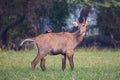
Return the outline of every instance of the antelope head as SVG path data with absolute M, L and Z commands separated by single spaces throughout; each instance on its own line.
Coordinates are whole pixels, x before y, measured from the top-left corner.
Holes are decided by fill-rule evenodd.
M 78 27 L 78 28 L 80 32 L 80 34 L 85 34 L 86 32 L 86 26 L 87 26 L 89 21 L 87 20 L 85 21 L 84 19 L 83 23 L 75 22 L 73 22 L 73 26 Z

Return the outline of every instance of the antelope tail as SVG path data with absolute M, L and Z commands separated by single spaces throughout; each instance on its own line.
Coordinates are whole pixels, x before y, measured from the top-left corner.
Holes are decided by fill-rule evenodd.
M 38 46 L 35 40 L 28 38 L 30 39 L 26 39 L 21 42 L 19 46 L 21 48 L 24 43 L 27 42 L 34 42 L 34 44 L 37 50 L 38 50 Z
M 25 42 L 32 42 L 36 43 L 35 40 L 31 39 L 27 39 L 23 40 L 20 44 L 21 47 Z

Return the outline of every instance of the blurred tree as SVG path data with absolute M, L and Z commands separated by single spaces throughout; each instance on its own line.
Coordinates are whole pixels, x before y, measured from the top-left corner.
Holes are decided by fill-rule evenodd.
M 16 25 L 22 22 L 25 18 L 26 10 L 27 6 L 26 6 L 29 1 L 30 0 L 22 1 L 20 3 L 20 0 L 16 1 L 12 0 L 0 0 L 0 14 L 1 20 L 0 19 L 1 23 L 0 29 L 1 27 L 0 32 L 0 46 L 1 48 L 2 44 L 6 47 L 8 46 L 9 38 L 9 36 L 8 31 L 14 28 L 15 26 L 16 28 Z
M 57 0 L 59 1 L 55 1 L 53 7 L 52 7 L 50 12 L 49 15 L 52 27 L 54 30 L 52 31 L 59 32 L 60 32 L 62 28 L 62 26 L 66 26 L 66 18 L 68 18 L 69 14 L 68 5 L 66 1 L 67 0 Z
M 112 37 L 116 40 L 117 40 L 117 42 L 120 46 L 120 35 L 119 37 L 120 33 L 120 22 L 119 24 L 120 18 L 120 14 L 119 16 L 120 12 L 120 1 L 116 0 L 102 0 L 104 1 L 100 1 L 100 2 L 97 6 L 97 12 L 98 10 L 97 16 L 98 16 L 97 20 L 98 24 L 97 25 L 100 30 L 101 33 L 105 35 L 108 35 Z
M 0 46 L 1 48 L 4 44 L 5 49 L 9 47 L 9 44 L 16 43 L 14 42 L 19 43 L 21 38 L 30 37 L 37 35 L 43 32 L 43 31 L 45 24 L 45 19 L 48 18 L 50 19 L 51 25 L 52 26 L 57 29 L 54 30 L 56 31 L 60 30 L 59 26 L 64 25 L 65 25 L 65 19 L 68 15 L 68 9 L 67 5 L 66 0 L 35 0 L 37 1 L 31 0 L 0 0 L 0 33 Z M 56 27 L 54 27 L 55 25 Z M 64 15 L 61 15 L 62 14 Z
M 114 35 L 117 40 L 120 40 L 119 33 L 120 35 L 120 23 L 119 25 L 120 15 L 119 17 L 120 12 L 119 7 L 120 9 L 120 4 L 119 0 L 91 0 L 93 1 L 89 0 L 35 0 L 37 1 L 31 0 L 0 0 L 0 46 L 1 48 L 3 44 L 6 47 L 8 47 L 10 42 L 19 42 L 21 37 L 23 37 L 22 38 L 30 36 L 29 37 L 37 35 L 41 33 L 42 33 L 43 30 L 45 25 L 45 19 L 50 19 L 51 26 L 52 26 L 55 32 L 59 32 L 60 31 L 62 26 L 66 26 L 65 20 L 69 15 L 69 8 L 72 8 L 69 6 L 78 6 L 83 8 L 80 14 L 79 21 L 82 22 L 83 22 L 83 16 L 86 20 L 86 18 L 91 8 L 92 7 L 96 8 L 96 9 L 98 12 L 98 26 L 103 34 L 107 34 L 110 33 Z
M 101 32 L 102 33 L 107 35 L 111 35 L 112 34 L 113 35 L 115 39 L 119 41 L 120 39 L 120 35 L 119 37 L 120 33 L 120 21 L 119 23 L 120 19 L 120 14 L 119 16 L 120 12 L 120 7 L 116 7 L 112 6 L 108 8 L 99 7 L 101 8 L 99 9 L 100 13 L 98 13 L 98 25 L 97 25 L 99 28 Z
M 97 17 L 98 15 L 97 20 L 98 23 L 97 26 L 100 30 L 101 33 L 107 35 L 105 34 L 109 35 L 107 34 L 114 36 L 116 40 L 120 41 L 120 35 L 119 37 L 120 33 L 120 22 L 119 24 L 120 18 L 120 14 L 119 16 L 120 12 L 120 1 L 118 0 L 66 0 L 71 4 L 77 5 L 83 8 L 87 7 L 86 6 L 90 8 L 93 7 L 95 8 L 97 12 Z M 84 16 L 86 15 L 84 14 L 83 14 Z
M 38 30 L 39 16 L 36 12 L 36 10 L 38 10 L 42 12 L 39 14 L 44 14 L 48 13 L 48 11 L 54 0 L 35 0 L 37 1 L 29 0 L 0 0 L 0 26 L 1 24 L 0 29 L 0 47 L 2 47 L 4 45 L 5 48 L 9 47 L 9 43 L 11 43 L 10 39 L 11 40 L 14 42 L 18 40 L 12 40 L 15 39 L 15 35 L 16 37 L 16 39 L 22 35 L 23 37 L 27 36 L 28 37 L 37 35 L 39 33 Z M 46 12 L 42 11 L 45 10 Z M 21 40 L 19 39 L 18 39 L 19 41 Z M 45 9 L 42 8 L 44 7 Z M 42 25 L 41 27 L 43 27 Z M 42 13 L 43 12 L 45 13 Z M 16 31 L 17 30 L 19 31 Z

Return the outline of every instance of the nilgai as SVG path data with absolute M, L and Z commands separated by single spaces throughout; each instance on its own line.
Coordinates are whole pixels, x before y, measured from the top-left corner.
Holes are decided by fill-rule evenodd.
M 37 55 L 33 61 L 31 63 L 32 70 L 34 70 L 35 66 L 40 62 L 40 66 L 43 71 L 45 70 L 45 57 L 48 55 L 46 54 L 55 55 L 61 54 L 62 56 L 62 71 L 63 69 L 63 72 L 66 67 L 66 57 L 68 58 L 71 69 L 72 71 L 74 67 L 73 57 L 74 55 L 74 50 L 79 43 L 81 43 L 84 37 L 85 36 L 87 23 L 88 22 L 87 20 L 82 23 L 74 22 L 73 25 L 78 27 L 78 30 L 77 31 L 72 33 L 67 32 L 51 33 L 53 32 L 49 33 L 43 34 L 37 36 L 33 38 L 29 38 L 22 41 L 20 45 L 21 46 L 25 43 L 23 42 L 29 41 L 34 42 L 38 51 Z

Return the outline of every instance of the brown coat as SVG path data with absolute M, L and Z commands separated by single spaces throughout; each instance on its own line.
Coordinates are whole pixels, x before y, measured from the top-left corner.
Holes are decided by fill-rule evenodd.
M 21 45 L 23 45 L 24 42 L 29 41 L 34 41 L 36 45 L 36 47 L 38 51 L 38 53 L 36 57 L 32 62 L 31 64 L 33 71 L 35 67 L 38 63 L 38 62 L 42 62 L 40 64 L 42 70 L 45 70 L 45 56 L 48 54 L 53 55 L 62 54 L 62 70 L 64 70 L 66 66 L 66 57 L 67 55 L 71 68 L 72 71 L 74 67 L 73 57 L 74 55 L 74 50 L 79 43 L 83 40 L 86 30 L 86 27 L 87 23 L 85 22 L 83 23 L 74 23 L 76 27 L 77 25 L 79 30 L 73 33 L 66 32 L 54 33 L 49 33 L 40 35 L 30 39 L 24 39 L 26 40 L 22 41 Z

